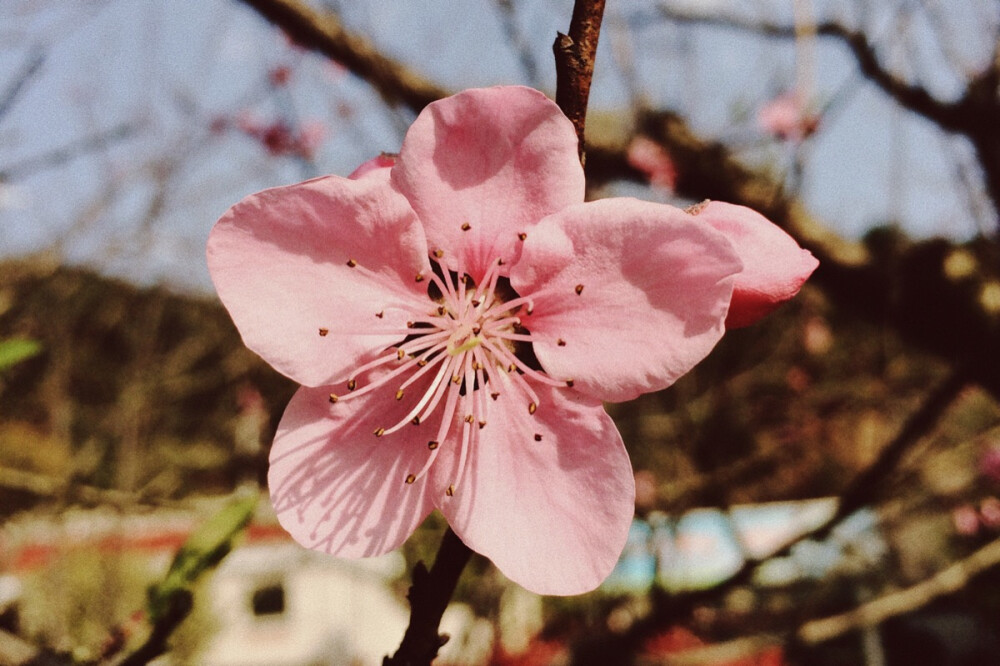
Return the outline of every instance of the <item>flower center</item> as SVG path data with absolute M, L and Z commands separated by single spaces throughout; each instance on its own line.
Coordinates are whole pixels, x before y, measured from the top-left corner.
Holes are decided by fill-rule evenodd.
M 427 444 L 429 453 L 422 469 L 407 474 L 403 482 L 410 484 L 423 477 L 433 464 L 443 443 L 460 446 L 457 476 L 445 492 L 450 496 L 454 494 L 462 475 L 469 450 L 479 440 L 479 431 L 487 427 L 487 400 L 497 401 L 502 396 L 508 401 L 522 402 L 528 413 L 534 415 L 540 400 L 530 382 L 536 382 L 563 387 L 572 385 L 572 380 L 557 381 L 531 366 L 532 353 L 518 353 L 517 349 L 530 350 L 531 334 L 521 326 L 520 313 L 531 314 L 532 298 L 517 295 L 505 288 L 506 280 L 499 275 L 502 260 L 494 261 L 479 285 L 462 271 L 436 270 L 429 277 L 429 308 L 411 313 L 413 318 L 400 333 L 402 341 L 355 370 L 346 383 L 347 394 L 330 393 L 330 403 L 337 403 L 356 398 L 383 387 L 396 385 L 395 400 L 407 399 L 412 406 L 397 423 L 376 428 L 373 433 L 377 438 L 391 435 L 409 425 L 422 425 L 433 419 L 437 424 L 436 432 Z M 418 380 L 432 373 L 433 377 L 416 400 L 407 394 Z M 510 381 L 497 381 L 497 373 L 503 373 Z M 457 421 L 460 425 L 461 433 L 453 432 Z M 368 382 L 359 386 L 359 378 Z

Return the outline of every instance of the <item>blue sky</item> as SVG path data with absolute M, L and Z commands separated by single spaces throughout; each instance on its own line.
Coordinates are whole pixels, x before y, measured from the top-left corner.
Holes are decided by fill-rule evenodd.
M 411 114 L 386 109 L 365 84 L 315 55 L 299 51 L 249 9 L 231 0 L 165 3 L 130 0 L 39 2 L 12 0 L 0 5 L 0 92 L 6 89 L 36 54 L 44 54 L 44 63 L 0 121 L 0 170 L 12 173 L 0 186 L 0 254 L 11 255 L 49 249 L 70 262 L 85 262 L 141 283 L 164 282 L 183 289 L 208 290 L 202 247 L 212 223 L 227 207 L 250 192 L 324 173 L 345 173 L 376 152 L 397 149 Z M 816 43 L 813 100 L 838 102 L 809 149 L 802 194 L 811 210 L 843 234 L 856 238 L 872 225 L 894 220 L 911 235 L 967 238 L 994 219 L 993 211 L 970 208 L 968 192 L 954 184 L 956 164 L 972 164 L 969 146 L 898 108 L 857 76 L 847 50 L 833 41 Z M 656 1 L 608 2 L 591 107 L 596 112 L 624 112 L 630 94 L 621 76 L 623 62 L 634 67 L 643 92 L 655 105 L 683 110 L 700 133 L 732 141 L 746 158 L 779 172 L 789 159 L 789 147 L 768 141 L 753 122 L 757 107 L 795 84 L 795 45 L 716 28 L 682 27 L 656 20 Z M 537 80 L 528 80 L 495 0 L 378 2 L 337 2 L 346 24 L 427 77 L 451 89 L 502 83 L 530 83 L 550 93 L 555 88 L 550 46 L 556 31 L 567 29 L 571 0 L 519 0 L 513 21 L 537 70 Z M 905 13 L 910 1 L 875 3 L 865 14 L 856 2 L 814 0 L 813 12 L 855 25 L 874 25 L 882 57 L 943 96 L 956 95 L 960 78 L 942 65 L 943 52 L 922 12 Z M 972 69 L 987 56 L 998 19 L 996 2 L 949 3 L 949 29 L 963 38 L 947 40 L 945 47 L 962 69 Z M 266 122 L 321 123 L 327 134 L 313 161 L 269 156 L 260 144 L 234 128 L 239 116 Z M 35 157 L 122 125 L 134 127 L 133 135 L 102 150 L 43 168 L 20 168 Z M 672 7 L 688 6 L 786 22 L 791 21 L 791 1 L 674 0 Z M 268 84 L 268 71 L 280 65 L 292 69 L 290 85 L 276 89 Z

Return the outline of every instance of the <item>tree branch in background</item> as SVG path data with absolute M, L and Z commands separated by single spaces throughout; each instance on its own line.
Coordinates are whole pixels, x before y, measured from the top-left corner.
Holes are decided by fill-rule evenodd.
M 659 632 L 685 619 L 698 604 L 717 602 L 720 595 L 734 586 L 746 583 L 763 563 L 788 554 L 792 547 L 807 539 L 824 537 L 852 513 L 875 500 L 904 454 L 919 442 L 930 432 L 967 383 L 968 379 L 965 368 L 959 367 L 952 371 L 951 375 L 930 393 L 922 404 L 903 425 L 896 437 L 884 447 L 874 462 L 859 474 L 839 498 L 838 508 L 831 517 L 815 528 L 794 536 L 763 557 L 746 557 L 739 569 L 711 587 L 672 595 L 656 591 L 652 596 L 653 608 L 647 616 L 631 625 L 628 630 L 608 638 L 615 644 L 611 651 L 616 654 L 635 654 L 646 641 Z M 589 664 L 587 654 L 574 655 L 573 664 Z
M 963 135 L 972 142 L 983 170 L 985 183 L 995 208 L 1000 211 L 1000 134 L 996 130 L 997 119 L 1000 115 L 1000 97 L 996 94 L 1000 83 L 1000 44 L 995 48 L 993 56 L 984 69 L 969 80 L 961 97 L 955 101 L 950 102 L 937 99 L 921 86 L 909 83 L 884 67 L 878 57 L 875 46 L 863 31 L 853 30 L 835 22 L 823 22 L 816 25 L 816 34 L 839 39 L 850 50 L 862 74 L 903 107 L 930 120 L 946 131 Z M 766 37 L 795 38 L 795 27 L 726 17 L 685 14 L 660 3 L 659 14 L 671 21 L 727 27 L 752 32 Z
M 30 81 L 40 70 L 46 59 L 45 50 L 37 46 L 31 50 L 28 59 L 20 72 L 0 95 L 0 119 L 2 119 L 11 108 L 18 97 Z
M 345 30 L 334 14 L 315 10 L 300 0 L 242 0 L 271 23 L 280 28 L 298 45 L 321 53 L 341 64 L 372 85 L 390 106 L 405 105 L 416 113 L 432 101 L 447 96 L 448 92 L 407 69 L 399 63 L 380 54 L 373 44 L 361 37 Z
M 864 32 L 850 29 L 840 23 L 827 21 L 815 24 L 815 34 L 838 39 L 849 48 L 863 74 L 904 107 L 927 118 L 952 131 L 959 131 L 960 103 L 937 100 L 921 86 L 910 84 L 881 65 L 875 47 Z M 695 15 L 678 11 L 663 2 L 659 6 L 659 15 L 675 23 L 696 24 L 729 28 L 754 33 L 765 37 L 793 39 L 797 36 L 795 26 L 782 25 L 759 21 L 751 21 L 729 16 Z
M 571 121 L 576 129 L 581 163 L 585 163 L 585 129 L 586 115 L 599 35 L 606 0 L 576 0 L 568 35 L 559 32 L 553 46 L 556 66 L 557 82 L 556 102 Z
M 74 141 L 61 147 L 41 154 L 26 158 L 7 167 L 0 167 L 0 181 L 11 180 L 24 177 L 34 171 L 59 165 L 84 154 L 104 149 L 115 143 L 126 140 L 136 135 L 142 126 L 138 123 L 124 123 L 110 129 Z

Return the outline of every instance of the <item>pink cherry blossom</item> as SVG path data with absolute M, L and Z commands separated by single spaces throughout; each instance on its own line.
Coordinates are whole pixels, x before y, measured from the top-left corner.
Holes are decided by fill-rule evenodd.
M 711 225 L 676 208 L 626 198 L 586 202 L 574 128 L 555 104 L 536 91 L 519 86 L 466 91 L 428 106 L 409 129 L 398 157 L 380 156 L 348 178 L 324 177 L 251 195 L 228 211 L 211 231 L 208 263 L 218 292 L 249 347 L 302 386 L 286 409 L 271 449 L 269 487 L 279 520 L 298 542 L 312 548 L 347 557 L 372 556 L 398 547 L 435 507 L 468 546 L 491 559 L 509 578 L 540 594 L 575 594 L 595 588 L 611 570 L 625 543 L 634 507 L 634 481 L 627 452 L 601 401 L 621 401 L 668 386 L 706 356 L 721 336 L 742 263 L 731 242 Z

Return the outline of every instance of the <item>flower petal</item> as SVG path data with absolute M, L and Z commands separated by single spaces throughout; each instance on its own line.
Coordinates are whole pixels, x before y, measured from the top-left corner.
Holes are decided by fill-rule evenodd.
M 247 345 L 278 370 L 303 385 L 315 386 L 341 381 L 361 357 L 406 337 L 398 332 L 427 303 L 426 284 L 414 281 L 417 274 L 430 275 L 423 229 L 406 200 L 375 174 L 357 181 L 332 176 L 268 190 L 247 197 L 222 216 L 210 234 L 207 251 L 208 266 L 217 290 Z
M 729 239 L 744 265 L 743 270 L 737 277 L 726 326 L 731 329 L 750 325 L 776 308 L 783 302 L 795 296 L 819 263 L 809 251 L 801 248 L 793 238 L 762 215 L 749 208 L 717 201 L 710 201 L 688 209 L 700 221 L 706 222 Z
M 396 162 L 397 155 L 382 152 L 380 155 L 365 162 L 356 168 L 348 177 L 350 179 L 359 179 L 363 177 L 379 177 L 388 180 L 391 168 Z
M 329 390 L 322 388 L 301 388 L 291 400 L 280 423 L 271 451 L 268 479 L 272 502 L 281 524 L 301 545 L 344 557 L 365 557 L 381 554 L 399 546 L 431 511 L 432 505 L 426 490 L 426 478 L 409 485 L 404 483 L 407 474 L 419 467 L 426 456 L 426 445 L 417 427 L 411 427 L 384 437 L 375 437 L 374 431 L 404 417 L 410 405 L 393 399 L 394 386 L 387 384 L 384 389 L 335 404 L 329 403 Z
M 534 299 L 533 314 L 521 320 L 531 332 L 534 352 L 545 371 L 555 379 L 572 379 L 576 388 L 602 400 L 619 401 L 667 387 L 707 355 L 724 332 L 723 324 L 732 293 L 734 277 L 742 265 L 725 237 L 675 207 L 629 199 L 605 199 L 571 207 L 542 221 L 526 239 L 520 261 L 511 268 L 511 283 L 520 295 Z
M 566 206 L 584 201 L 584 176 L 577 153 L 577 138 L 572 125 L 553 102 L 536 90 L 518 86 L 469 90 L 428 105 L 412 125 L 404 140 L 398 162 L 392 173 L 392 183 L 407 197 L 424 224 L 430 248 L 445 250 L 445 262 L 456 271 L 460 252 L 464 270 L 478 280 L 493 261 L 500 257 L 508 264 L 516 260 L 519 247 L 516 234 L 530 230 L 541 218 Z
M 624 547 L 634 510 L 634 482 L 629 459 L 618 432 L 599 402 L 569 389 L 536 387 L 540 406 L 530 416 L 507 376 L 501 372 L 491 379 L 503 394 L 498 401 L 487 400 L 487 426 L 477 431 L 479 440 L 470 448 L 466 469 L 453 498 L 437 494 L 439 506 L 458 536 L 471 548 L 489 558 L 510 579 L 535 593 L 560 595 L 579 594 L 596 588 L 613 568 Z M 455 474 L 456 454 L 453 445 L 433 471 L 439 486 Z

